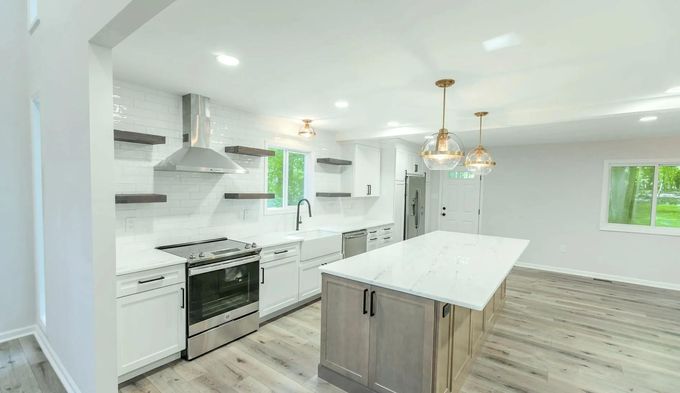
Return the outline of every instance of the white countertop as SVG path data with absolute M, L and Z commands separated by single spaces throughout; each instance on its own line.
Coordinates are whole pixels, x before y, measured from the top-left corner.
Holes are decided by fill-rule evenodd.
M 451 232 L 437 231 L 320 267 L 321 272 L 406 293 L 481 311 L 506 277 L 520 256 L 529 244 L 527 240 Z
M 122 247 L 117 247 L 116 260 L 116 274 L 120 275 L 186 263 L 186 259 L 152 248 L 148 249 L 130 249 Z M 336 224 L 332 224 L 301 228 L 300 232 L 315 230 L 319 229 L 328 231 L 341 233 L 379 226 L 393 224 L 392 220 L 358 220 L 356 221 L 343 222 Z M 286 232 L 273 232 L 260 234 L 236 239 L 241 241 L 257 243 L 261 247 L 270 247 L 290 243 L 301 242 L 302 238 L 295 238 L 295 231 L 288 231 Z
M 333 232 L 342 233 L 386 225 L 393 224 L 393 220 L 362 220 L 360 221 L 353 221 L 334 224 L 310 226 L 301 228 L 300 232 L 316 230 L 323 230 Z M 295 231 L 287 231 L 285 232 L 273 232 L 260 234 L 237 239 L 248 242 L 254 242 L 261 247 L 269 247 L 278 246 L 284 244 L 293 243 L 303 241 L 299 238 L 295 238 Z
M 174 255 L 160 250 L 154 249 L 131 250 L 118 247 L 116 254 L 116 275 L 121 275 L 159 268 L 186 263 L 186 259 Z

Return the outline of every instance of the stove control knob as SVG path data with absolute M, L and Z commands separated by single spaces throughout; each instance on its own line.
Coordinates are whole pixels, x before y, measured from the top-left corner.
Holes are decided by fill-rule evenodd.
M 251 245 L 249 244 L 245 244 L 245 249 L 250 249 L 251 247 Z
M 206 256 L 204 252 L 200 252 L 198 256 L 200 258 L 204 258 Z
M 189 257 L 189 259 L 195 259 L 196 257 L 196 255 L 194 254 L 190 254 Z
M 251 246 L 251 248 L 257 248 L 257 245 L 254 241 Z

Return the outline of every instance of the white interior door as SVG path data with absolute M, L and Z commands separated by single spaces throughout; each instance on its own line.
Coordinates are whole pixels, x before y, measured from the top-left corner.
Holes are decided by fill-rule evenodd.
M 441 175 L 441 187 L 439 219 L 439 230 L 470 233 L 479 233 L 481 181 L 480 177 L 473 177 L 464 172 L 443 172 Z

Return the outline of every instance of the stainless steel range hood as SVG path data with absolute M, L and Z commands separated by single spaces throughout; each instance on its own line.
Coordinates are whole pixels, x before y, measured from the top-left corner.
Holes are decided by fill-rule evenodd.
M 229 158 L 210 148 L 210 140 L 212 132 L 209 104 L 209 98 L 194 94 L 188 94 L 182 97 L 183 131 L 183 147 L 156 165 L 154 169 L 158 171 L 172 171 L 226 174 L 243 174 L 248 172 Z

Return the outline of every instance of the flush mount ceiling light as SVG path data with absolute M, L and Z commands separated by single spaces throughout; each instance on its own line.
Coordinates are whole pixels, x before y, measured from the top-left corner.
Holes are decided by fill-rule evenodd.
M 221 54 L 216 56 L 217 61 L 222 64 L 228 66 L 236 66 L 241 62 L 237 58 L 232 56 Z
M 467 154 L 465 161 L 465 166 L 467 170 L 475 175 L 480 175 L 480 176 L 489 174 L 495 167 L 496 163 L 486 149 L 482 146 L 482 120 L 489 112 L 476 112 L 475 114 L 479 119 L 479 144 Z
M 456 82 L 452 79 L 443 79 L 436 81 L 435 85 L 443 89 L 443 97 L 442 126 L 438 133 L 433 134 L 432 138 L 427 140 L 422 147 L 420 155 L 422 156 L 427 167 L 432 170 L 452 170 L 458 165 L 463 158 L 464 154 L 461 148 L 462 144 L 454 134 L 449 133 L 445 126 L 446 94 L 446 89 Z
M 347 101 L 343 100 L 339 100 L 334 103 L 334 104 L 337 108 L 341 108 L 343 109 L 348 107 L 349 105 L 349 103 Z
M 680 94 L 680 86 L 677 86 L 670 88 L 667 90 L 666 89 L 666 93 L 671 94 Z
M 640 118 L 639 121 L 642 122 L 652 122 L 657 120 L 658 118 L 659 117 L 655 116 L 651 115 L 653 116 L 645 116 Z
M 316 132 L 311 126 L 311 124 L 312 120 L 308 119 L 303 119 L 303 125 L 298 132 L 298 135 L 306 138 L 310 138 L 316 136 Z

